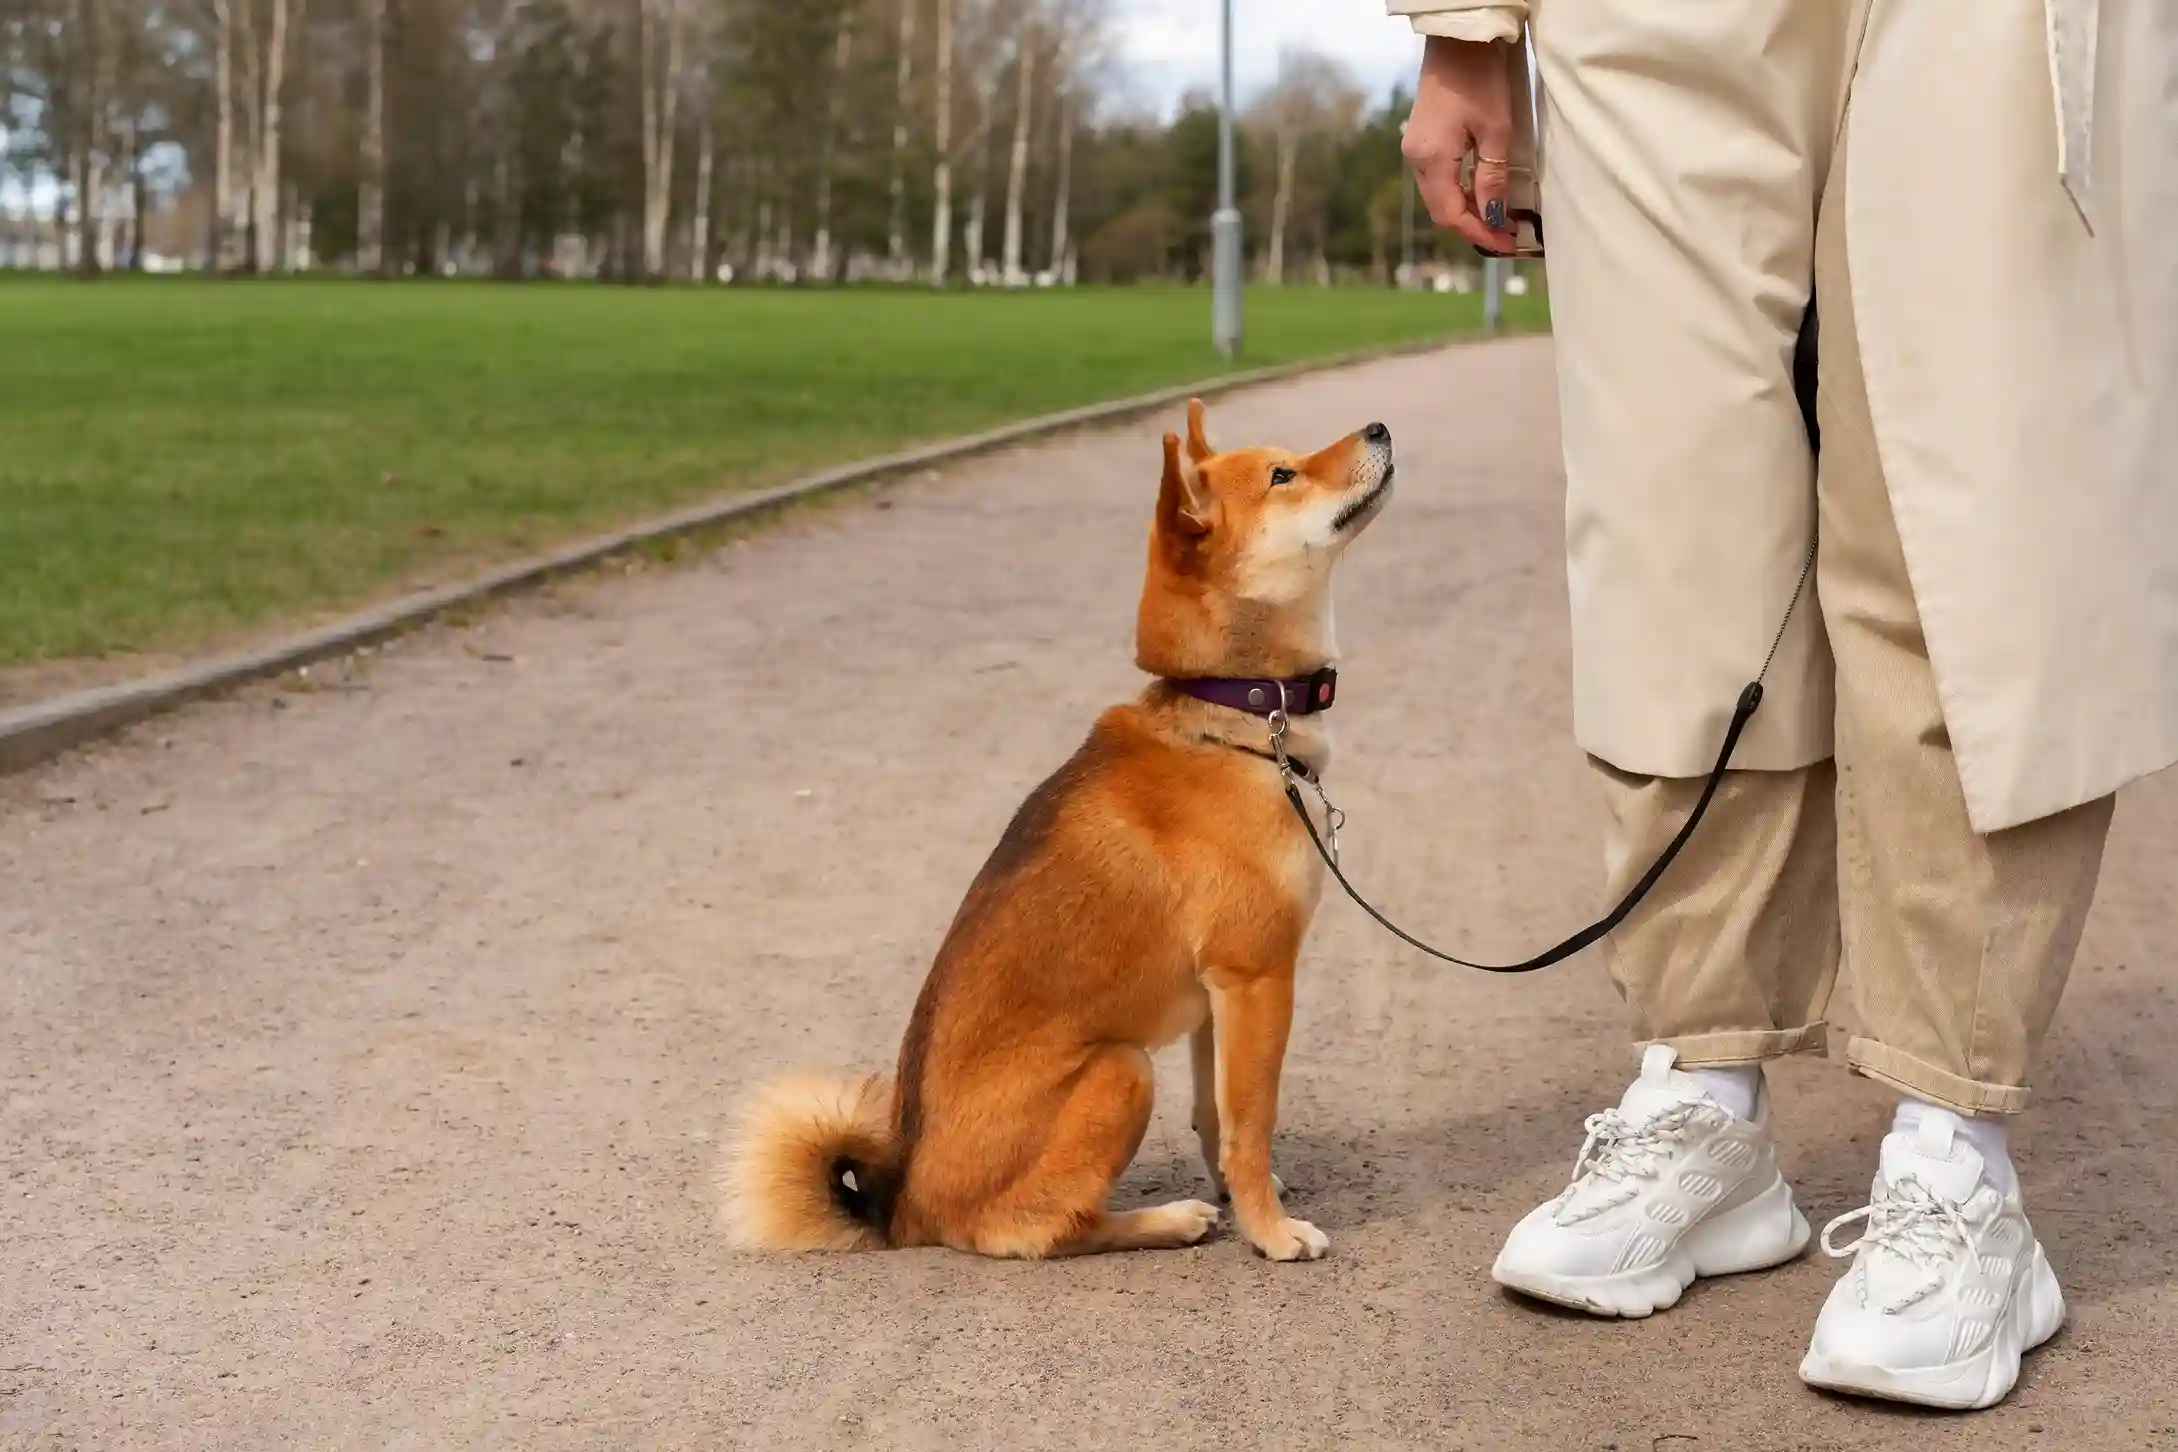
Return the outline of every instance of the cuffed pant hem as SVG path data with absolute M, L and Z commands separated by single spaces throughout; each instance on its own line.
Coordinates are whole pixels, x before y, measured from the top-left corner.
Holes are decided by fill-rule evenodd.
M 1853 1071 L 1911 1095 L 1968 1114 L 2016 1114 L 2026 1109 L 2030 1093 L 2026 1087 L 1986 1083 L 1962 1077 L 1875 1041 L 1854 1036 L 1847 1044 L 1847 1061 Z
M 1664 1038 L 1652 1041 L 1669 1045 L 1676 1053 L 1679 1067 L 1685 1068 L 1754 1063 L 1826 1046 L 1826 1024 L 1820 1022 L 1788 1030 L 1736 1030 Z

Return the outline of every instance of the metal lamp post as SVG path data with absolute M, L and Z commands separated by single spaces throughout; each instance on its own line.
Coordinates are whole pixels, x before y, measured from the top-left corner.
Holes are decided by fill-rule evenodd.
M 1222 0 L 1222 97 L 1219 122 L 1219 206 L 1212 220 L 1213 260 L 1213 335 L 1218 352 L 1229 359 L 1239 354 L 1243 330 L 1242 255 L 1242 219 L 1236 203 L 1236 163 L 1233 122 L 1234 112 L 1234 0 Z

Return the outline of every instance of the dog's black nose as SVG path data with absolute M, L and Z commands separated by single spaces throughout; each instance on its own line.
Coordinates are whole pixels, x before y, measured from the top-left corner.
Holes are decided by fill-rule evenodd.
M 1390 429 L 1383 422 L 1372 422 L 1363 431 L 1363 436 L 1369 443 L 1382 445 L 1389 442 L 1391 437 Z

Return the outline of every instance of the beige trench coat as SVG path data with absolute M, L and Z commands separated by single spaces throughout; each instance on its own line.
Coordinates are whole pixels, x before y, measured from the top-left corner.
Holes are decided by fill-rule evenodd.
M 1632 0 L 1387 0 L 1421 32 L 1475 40 L 1518 39 L 1531 15 L 1544 85 L 1545 159 L 1571 106 L 1604 136 L 1612 107 L 1669 107 L 1633 130 L 1671 136 L 1670 159 L 1595 153 L 1587 165 L 1656 169 L 1658 210 L 1681 206 L 1692 187 L 1731 199 L 1708 218 L 1722 290 L 1760 297 L 1768 336 L 1720 339 L 1702 296 L 1670 297 L 1665 315 L 1692 346 L 1625 338 L 1611 316 L 1627 288 L 1631 228 L 1583 237 L 1585 180 L 1570 154 L 1543 170 L 1566 431 L 1577 733 L 1583 748 L 1628 772 L 1685 777 L 1706 774 L 1738 690 L 1761 661 L 1802 566 L 1813 512 L 1807 450 L 1775 385 L 1809 281 L 1811 160 L 1797 177 L 1772 146 L 1780 132 L 1831 103 L 1851 133 L 1847 228 L 1854 307 L 1877 440 L 1974 826 L 1987 833 L 2069 808 L 2178 760 L 2178 4 L 2170 0 L 1872 0 L 1858 46 L 1829 74 L 1748 81 L 1688 64 L 1678 96 L 1607 49 Z M 1830 752 L 1830 668 L 1817 616 L 1805 611 L 1787 642 L 1740 766 L 1802 767 Z

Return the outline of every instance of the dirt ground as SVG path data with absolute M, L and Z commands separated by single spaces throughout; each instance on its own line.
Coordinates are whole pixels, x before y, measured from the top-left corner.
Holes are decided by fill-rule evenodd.
M 928 956 L 968 880 L 1022 795 L 1072 748 L 1098 706 L 1131 691 L 1130 626 L 1158 448 L 1153 424 L 1027 447 L 800 520 L 676 570 L 592 579 L 338 669 L 193 709 L 0 788 L 0 1445 L 9 1448 L 1218 1448 L 1714 1449 L 2178 1447 L 2178 998 L 2170 965 L 2178 780 L 2140 787 L 2123 804 L 2103 895 L 2019 1145 L 2033 1213 L 2071 1297 L 2073 1320 L 2001 1410 L 1962 1421 L 1835 1401 L 1804 1390 L 1793 1370 L 1834 1267 L 1816 1255 L 1771 1275 L 1700 1284 L 1678 1309 L 1643 1323 L 1602 1324 L 1509 1301 L 1486 1278 L 1502 1232 L 1568 1173 L 1584 1114 L 1612 1100 L 1632 1065 L 1612 993 L 1593 961 L 1510 982 L 1430 967 L 1331 901 L 1306 952 L 1277 1153 L 1296 1210 L 1333 1237 L 1325 1262 L 1266 1265 L 1226 1230 L 1198 1249 L 1031 1266 L 925 1251 L 846 1258 L 752 1258 L 721 1245 L 708 1187 L 721 1126 L 748 1084 L 788 1065 L 889 1062 Z M 1218 437 L 1312 445 L 1380 416 L 1398 435 L 1403 495 L 1344 567 L 1340 796 L 1355 876 L 1416 925 L 1487 954 L 1523 953 L 1585 919 L 1599 881 L 1596 811 L 1569 735 L 1559 487 L 1546 341 L 1455 350 L 1252 391 L 1212 410 Z M 1786 1163 L 1816 1223 L 1861 1204 L 1886 1097 L 1813 1058 L 1776 1074 Z M 1173 1054 L 1157 1119 L 1121 1194 L 1130 1203 L 1204 1191 Z

